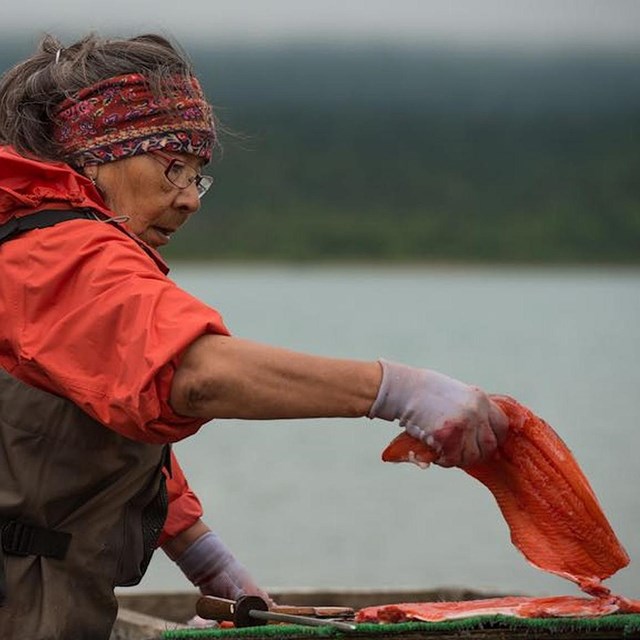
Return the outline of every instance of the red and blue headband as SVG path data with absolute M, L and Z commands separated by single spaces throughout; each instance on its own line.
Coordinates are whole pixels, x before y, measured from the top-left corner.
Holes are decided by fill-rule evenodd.
M 141 74 L 128 74 L 107 79 L 80 91 L 74 96 L 63 101 L 58 107 L 54 116 L 54 138 L 61 148 L 65 161 L 79 168 L 89 164 L 103 164 L 155 150 L 161 150 L 192 154 L 209 162 L 216 137 L 212 111 L 197 80 L 193 77 L 173 76 L 162 85 L 162 97 L 153 95 L 147 80 Z

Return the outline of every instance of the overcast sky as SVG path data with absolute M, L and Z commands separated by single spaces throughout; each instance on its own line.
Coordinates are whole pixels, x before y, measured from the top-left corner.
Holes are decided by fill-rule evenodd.
M 374 38 L 395 41 L 408 40 L 412 42 L 454 41 L 471 44 L 513 43 L 537 47 L 570 45 L 580 43 L 596 45 L 640 43 L 640 0 L 273 0 L 104 0 L 97 2 L 89 0 L 20 0 L 11 3 L 5 2 L 1 11 L 0 34 L 23 32 L 27 35 L 49 31 L 55 34 L 81 34 L 89 30 L 122 35 L 154 30 L 172 34 L 181 39 L 195 37 L 213 42 L 230 41 L 245 43 L 304 38 Z

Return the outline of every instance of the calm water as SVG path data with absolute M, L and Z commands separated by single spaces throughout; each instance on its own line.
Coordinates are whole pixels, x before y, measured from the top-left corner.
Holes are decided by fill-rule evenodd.
M 221 310 L 235 335 L 313 353 L 367 359 L 382 357 L 439 370 L 492 391 L 513 395 L 549 421 L 573 450 L 633 562 L 608 582 L 613 589 L 640 598 L 640 270 L 381 268 L 235 268 L 204 265 L 174 267 L 173 276 L 187 290 Z M 194 437 L 176 447 L 192 485 L 204 503 L 207 522 L 219 532 L 265 587 L 412 587 L 465 586 L 470 588 L 556 594 L 577 592 L 568 582 L 533 569 L 511 546 L 506 526 L 489 492 L 459 470 L 382 464 L 379 453 L 399 429 L 389 423 L 362 419 L 253 423 L 229 420 L 208 424 Z M 160 552 L 138 590 L 183 590 L 190 585 Z

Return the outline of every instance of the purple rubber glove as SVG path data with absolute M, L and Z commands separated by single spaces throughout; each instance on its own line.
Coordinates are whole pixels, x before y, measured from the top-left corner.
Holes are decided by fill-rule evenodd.
M 237 560 L 232 553 L 215 533 L 209 531 L 198 538 L 176 559 L 176 563 L 191 582 L 198 587 L 203 595 L 210 595 L 228 599 L 235 600 L 244 595 L 256 595 L 262 597 L 271 606 L 272 602 L 267 593 L 256 585 L 248 571 Z
M 506 416 L 479 387 L 470 386 L 432 370 L 420 369 L 379 359 L 383 373 L 382 381 L 377 397 L 370 410 L 369 417 L 393 421 L 397 419 L 411 436 L 420 440 L 435 450 L 439 456 L 436 463 L 442 466 L 470 466 L 491 456 L 506 434 L 508 423 Z

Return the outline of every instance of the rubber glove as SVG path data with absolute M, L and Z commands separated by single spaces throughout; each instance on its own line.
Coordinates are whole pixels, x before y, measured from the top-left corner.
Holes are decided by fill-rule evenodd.
M 442 466 L 470 466 L 491 456 L 506 434 L 508 422 L 504 414 L 480 388 L 468 385 L 432 370 L 415 368 L 379 359 L 383 374 L 380 388 L 369 413 L 369 418 L 380 418 L 391 421 L 397 420 L 411 436 L 420 440 L 435 450 L 438 455 L 436 463 Z
M 191 543 L 175 561 L 188 579 L 200 590 L 203 595 L 210 595 L 232 600 L 236 600 L 243 595 L 256 595 L 262 597 L 270 606 L 272 602 L 267 593 L 260 589 L 256 584 L 250 574 L 215 533 L 209 531 Z

